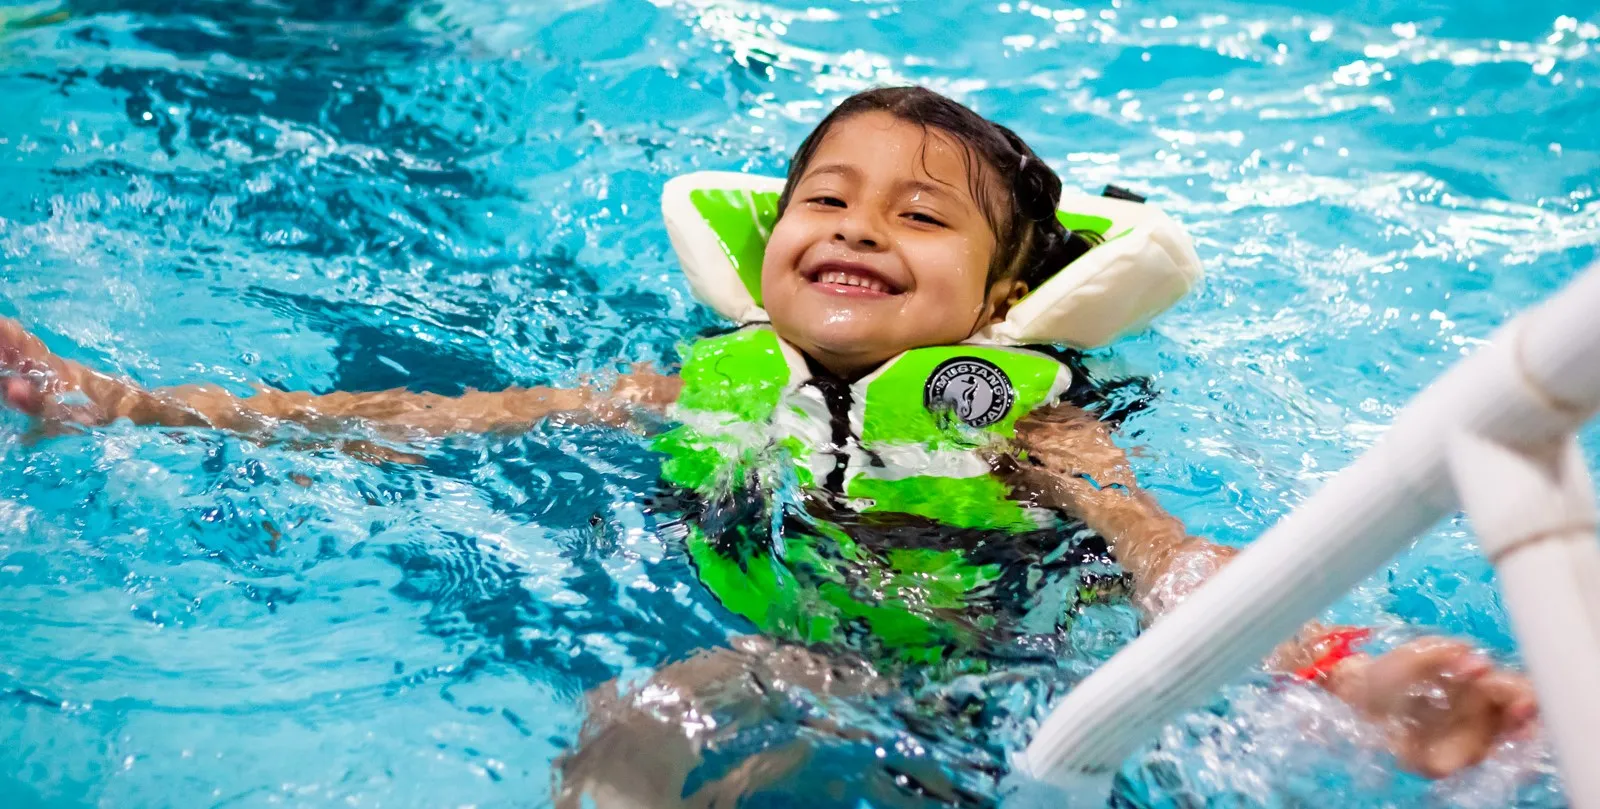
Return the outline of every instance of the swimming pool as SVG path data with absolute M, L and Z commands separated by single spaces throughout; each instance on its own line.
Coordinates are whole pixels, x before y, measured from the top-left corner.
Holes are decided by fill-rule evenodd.
M 1012 126 L 1079 188 L 1114 182 L 1148 194 L 1190 228 L 1211 274 L 1203 289 L 1148 332 L 1095 355 L 1100 368 L 1151 377 L 1160 396 L 1127 426 L 1144 482 L 1199 535 L 1245 544 L 1371 443 L 1407 397 L 1511 315 L 1594 259 L 1600 239 L 1600 8 L 1553 2 L 1357 2 L 1331 15 L 1316 3 L 726 2 L 696 0 L 176 3 L 0 6 L 13 25 L 0 38 L 0 314 L 20 317 L 62 354 L 157 385 L 197 381 L 331 390 L 565 384 L 636 361 L 673 362 L 677 343 L 717 324 L 678 275 L 657 211 L 661 181 L 694 168 L 781 172 L 789 152 L 834 99 L 875 83 L 925 82 Z M 551 761 L 577 737 L 585 691 L 615 676 L 636 682 L 664 663 L 747 630 L 695 584 L 680 550 L 651 528 L 642 504 L 657 471 L 640 437 L 591 429 L 538 428 L 525 436 L 448 440 L 420 467 L 376 467 L 332 452 L 259 445 L 226 436 L 121 427 L 34 442 L 21 417 L 2 415 L 0 436 L 0 806 L 538 806 L 547 803 Z M 1124 768 L 1123 798 L 1147 805 L 1302 805 L 1336 789 L 1343 806 L 1561 805 L 1537 743 L 1438 785 L 1400 774 L 1338 710 L 1312 693 L 1239 684 Z M 1512 654 L 1505 616 L 1463 521 L 1443 526 L 1334 608 L 1332 618 L 1438 627 Z M 863 712 L 880 739 L 922 739 L 900 717 Z M 751 805 L 825 804 L 828 798 L 790 784 Z M 841 749 L 818 765 L 846 776 L 870 747 Z M 1020 746 L 1028 726 L 1021 717 L 1000 744 Z M 948 739 L 948 757 L 984 756 Z

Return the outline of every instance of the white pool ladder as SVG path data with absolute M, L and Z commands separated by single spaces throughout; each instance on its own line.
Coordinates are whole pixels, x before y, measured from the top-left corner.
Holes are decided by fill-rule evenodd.
M 1515 634 L 1540 699 L 1542 722 L 1556 752 L 1569 802 L 1577 809 L 1600 809 L 1600 559 L 1595 491 L 1573 434 L 1600 409 L 1600 265 L 1598 261 L 1556 295 L 1504 325 L 1489 346 L 1457 364 L 1409 404 L 1378 443 L 1181 604 L 1069 693 L 1050 713 L 1018 763 L 1020 771 L 1056 785 L 1099 789 L 1126 758 L 1176 715 L 1195 706 L 1266 656 L 1272 649 L 1445 516 L 1464 508 L 1496 570 Z

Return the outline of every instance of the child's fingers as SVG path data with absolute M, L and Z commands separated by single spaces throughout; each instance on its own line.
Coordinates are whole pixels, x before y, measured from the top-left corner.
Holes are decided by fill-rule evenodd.
M 1453 692 L 1492 671 L 1493 663 L 1468 644 L 1452 640 L 1439 639 L 1417 643 L 1412 647 L 1410 657 L 1399 674 L 1414 682 L 1421 681 L 1437 682 L 1447 690 Z
M 1410 667 L 1426 667 L 1438 670 L 1450 661 L 1472 652 L 1474 648 L 1463 642 L 1449 638 L 1439 637 L 1428 637 L 1410 641 L 1389 653 L 1397 660 L 1405 660 Z
M 1516 700 L 1507 704 L 1505 710 L 1509 721 L 1515 726 L 1520 727 L 1531 724 L 1539 715 L 1538 700 L 1532 696 L 1517 697 Z
M 1500 708 L 1503 721 L 1503 732 L 1518 735 L 1528 732 L 1532 727 L 1539 714 L 1537 697 L 1531 683 L 1523 676 L 1509 672 L 1498 671 L 1482 679 L 1480 686 L 1486 695 Z
M 57 395 L 58 385 L 54 376 L 40 372 L 32 361 L 25 361 L 19 374 L 4 379 L 5 405 L 36 418 L 58 418 L 63 408 L 59 403 Z
M 1498 719 L 1496 708 L 1485 694 L 1474 688 L 1449 688 L 1446 693 L 1434 692 L 1429 699 L 1420 700 L 1412 706 L 1412 710 L 1393 719 L 1390 725 L 1392 749 L 1406 768 L 1430 778 L 1441 778 L 1476 764 L 1488 755 L 1495 741 Z
M 36 386 L 27 379 L 20 377 L 11 377 L 4 380 L 4 397 L 6 405 L 12 408 L 31 415 L 36 415 L 42 405 L 42 396 Z
M 8 406 L 34 416 L 41 416 L 52 399 L 51 395 L 58 386 L 58 378 L 48 364 L 27 356 L 7 358 L 0 366 L 11 374 L 4 378 L 4 397 Z
M 1389 746 L 1403 769 L 1433 779 L 1444 777 L 1452 772 L 1450 759 L 1459 757 L 1452 744 L 1447 745 L 1439 728 L 1432 723 L 1411 720 L 1391 722 L 1389 726 Z
M 1440 638 L 1428 638 L 1409 643 L 1377 659 L 1368 669 L 1368 688 L 1372 690 L 1373 707 L 1384 713 L 1396 711 L 1420 715 L 1443 698 L 1447 701 L 1461 688 L 1489 671 L 1486 661 L 1478 659 L 1470 646 L 1456 641 Z
M 91 402 L 70 403 L 60 394 L 52 380 L 29 376 L 0 379 L 0 396 L 3 396 L 5 405 L 42 422 L 87 426 L 102 423 L 102 417 Z
M 1479 723 L 1465 732 L 1452 734 L 1430 744 L 1425 756 L 1426 760 L 1421 772 L 1431 778 L 1441 778 L 1481 763 L 1491 750 L 1493 736 L 1484 731 L 1483 723 Z
M 1455 681 L 1471 680 L 1490 674 L 1494 669 L 1493 663 L 1484 655 L 1476 651 L 1464 648 L 1456 653 L 1446 656 L 1442 661 L 1441 674 Z
M 1503 705 L 1510 706 L 1515 703 L 1521 702 L 1534 703 L 1536 696 L 1532 684 L 1525 676 L 1509 671 L 1497 671 L 1484 679 L 1482 688 Z

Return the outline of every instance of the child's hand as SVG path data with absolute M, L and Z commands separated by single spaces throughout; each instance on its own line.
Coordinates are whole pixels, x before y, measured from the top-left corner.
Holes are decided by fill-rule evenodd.
M 1441 638 L 1424 638 L 1401 646 L 1377 658 L 1351 658 L 1334 669 L 1327 688 L 1386 728 L 1391 749 L 1405 768 L 1432 778 L 1443 777 L 1482 761 L 1500 741 L 1532 732 L 1538 708 L 1531 684 L 1521 675 L 1498 669 L 1483 654 L 1462 643 Z
M 63 428 L 102 425 L 126 416 L 138 423 L 184 425 L 197 423 L 191 412 L 165 399 L 157 397 L 128 380 L 96 372 L 80 364 L 55 355 L 38 339 L 13 320 L 0 318 L 0 402 L 37 419 L 45 435 Z
M 1083 476 L 1093 480 L 1093 484 L 1083 483 L 1093 489 L 1113 485 L 1133 486 L 1134 481 L 1127 455 L 1114 441 L 1111 428 L 1092 414 L 1079 408 L 1065 405 L 1057 405 L 1034 412 L 1016 425 L 1016 443 L 1027 452 L 1031 463 L 1059 477 L 1072 478 Z
M 99 420 L 91 402 L 87 401 L 77 373 L 78 366 L 53 354 L 35 337 L 14 320 L 0 318 L 0 395 L 7 406 L 46 421 L 59 422 L 93 423 Z

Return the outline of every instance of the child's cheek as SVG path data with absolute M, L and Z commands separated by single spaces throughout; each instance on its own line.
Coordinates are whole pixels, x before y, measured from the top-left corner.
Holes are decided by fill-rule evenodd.
M 777 285 L 785 275 L 793 273 L 799 259 L 800 253 L 795 244 L 795 240 L 780 230 L 769 241 L 763 257 L 762 274 L 762 283 L 765 288 Z

